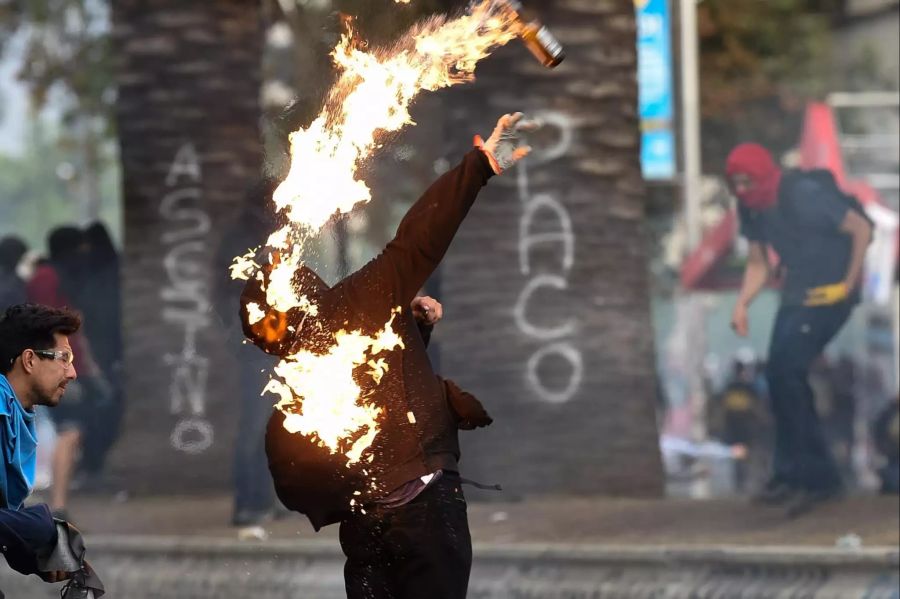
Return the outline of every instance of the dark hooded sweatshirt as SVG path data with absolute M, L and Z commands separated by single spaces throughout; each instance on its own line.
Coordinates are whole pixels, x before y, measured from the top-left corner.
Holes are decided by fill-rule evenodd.
M 407 482 L 440 469 L 458 471 L 459 450 L 456 418 L 449 407 L 444 387 L 434 373 L 425 350 L 425 344 L 409 306 L 416 294 L 439 264 L 478 193 L 494 173 L 482 152 L 475 150 L 466 155 L 460 165 L 441 176 L 407 212 L 390 244 L 368 264 L 330 288 L 308 269 L 300 273 L 304 293 L 311 294 L 320 311 L 315 318 L 299 313 L 288 313 L 288 320 L 297 333 L 287 335 L 278 343 L 266 343 L 252 332 L 242 311 L 245 335 L 270 353 L 287 354 L 303 349 L 314 351 L 325 349 L 336 330 L 359 330 L 368 336 L 383 328 L 395 306 L 402 309 L 393 326 L 403 339 L 404 349 L 379 354 L 387 360 L 389 370 L 377 387 L 367 375 L 356 377 L 369 401 L 383 409 L 378 436 L 359 464 L 348 467 L 342 454 L 333 455 L 301 435 L 287 432 L 283 427 L 284 415 L 275 410 L 267 430 L 266 449 L 277 494 L 286 507 L 306 514 L 316 529 L 341 520 L 351 513 L 351 502 L 365 506 Z M 243 291 L 242 306 L 251 301 L 265 307 L 259 282 L 251 280 Z

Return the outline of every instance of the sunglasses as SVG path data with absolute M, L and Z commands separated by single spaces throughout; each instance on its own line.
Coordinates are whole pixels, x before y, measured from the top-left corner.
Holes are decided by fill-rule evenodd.
M 36 355 L 44 359 L 50 359 L 59 360 L 64 363 L 66 370 L 72 366 L 74 359 L 74 354 L 67 350 L 32 350 Z

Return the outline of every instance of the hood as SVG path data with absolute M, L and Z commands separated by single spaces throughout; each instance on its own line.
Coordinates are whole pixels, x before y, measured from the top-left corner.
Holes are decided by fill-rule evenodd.
M 751 181 L 750 188 L 742 191 L 734 190 L 735 194 L 743 205 L 753 210 L 761 211 L 770 208 L 776 204 L 781 177 L 781 170 L 772 157 L 769 151 L 760 145 L 753 143 L 745 143 L 734 148 L 729 155 L 726 162 L 726 174 L 730 178 L 738 174 L 746 175 Z
M 240 308 L 240 319 L 245 337 L 268 353 L 282 356 L 292 352 L 296 347 L 312 348 L 330 339 L 328 330 L 320 324 L 325 320 L 322 316 L 329 310 L 327 305 L 329 286 L 317 273 L 303 264 L 295 276 L 295 280 L 304 292 L 319 309 L 317 316 L 311 317 L 303 310 L 295 308 L 285 313 L 268 308 L 262 282 L 255 278 L 248 281 L 241 295 Z M 248 319 L 247 305 L 253 302 L 266 311 L 266 315 L 261 322 L 251 324 Z

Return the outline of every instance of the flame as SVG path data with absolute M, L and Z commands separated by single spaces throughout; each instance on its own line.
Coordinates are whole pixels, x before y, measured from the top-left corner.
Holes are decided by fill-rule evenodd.
M 290 432 L 309 436 L 333 453 L 343 452 L 350 463 L 359 461 L 363 453 L 371 444 L 378 432 L 378 419 L 383 409 L 360 399 L 361 389 L 353 375 L 356 368 L 365 364 L 376 365 L 368 374 L 377 385 L 386 367 L 383 359 L 373 359 L 379 354 L 404 347 L 402 340 L 392 327 L 396 315 L 401 311 L 397 307 L 382 330 L 371 337 L 358 332 L 339 331 L 335 336 L 335 343 L 321 354 L 303 350 L 288 357 L 275 367 L 275 372 L 283 380 L 271 379 L 265 390 L 281 397 L 276 407 L 286 415 L 284 426 Z
M 342 37 L 332 56 L 341 77 L 329 93 L 324 107 L 308 128 L 299 130 L 291 135 L 291 169 L 273 195 L 275 206 L 295 225 L 319 229 L 336 213 L 348 213 L 356 204 L 371 200 L 370 188 L 357 176 L 358 169 L 378 146 L 384 135 L 414 123 L 409 113 L 410 104 L 421 91 L 431 91 L 472 80 L 476 64 L 493 50 L 516 37 L 520 26 L 515 15 L 504 1 L 484 0 L 459 18 L 434 17 L 415 26 L 390 48 L 366 52 L 351 27 Z
M 386 135 L 414 123 L 408 109 L 420 91 L 432 91 L 472 80 L 477 62 L 518 35 L 521 25 L 505 0 L 480 0 L 459 18 L 431 17 L 415 26 L 390 47 L 368 51 L 347 20 L 347 30 L 331 55 L 341 76 L 328 94 L 323 108 L 310 125 L 290 134 L 291 167 L 273 195 L 274 208 L 285 217 L 285 225 L 271 234 L 266 246 L 270 251 L 268 274 L 264 275 L 255 250 L 235 259 L 231 277 L 247 280 L 254 276 L 264 283 L 268 307 L 283 312 L 296 308 L 314 317 L 318 307 L 297 287 L 295 275 L 302 264 L 303 246 L 332 216 L 349 212 L 355 206 L 372 198 L 368 187 L 357 171 L 380 146 Z M 264 390 L 281 398 L 275 406 L 286 415 L 285 429 L 312 438 L 332 452 L 345 454 L 350 464 L 359 461 L 376 436 L 382 409 L 368 402 L 353 376 L 355 368 L 367 366 L 365 374 L 377 386 L 389 369 L 383 353 L 404 347 L 400 337 L 391 329 L 398 307 L 381 331 L 370 337 L 358 331 L 336 333 L 333 345 L 318 353 L 302 350 L 283 359 L 274 370 L 279 379 L 272 379 Z M 248 306 L 248 315 L 259 322 L 261 308 Z
M 265 312 L 261 308 L 258 303 L 252 302 L 249 302 L 246 307 L 248 316 L 248 322 L 252 325 L 257 323 L 261 321 L 265 318 Z

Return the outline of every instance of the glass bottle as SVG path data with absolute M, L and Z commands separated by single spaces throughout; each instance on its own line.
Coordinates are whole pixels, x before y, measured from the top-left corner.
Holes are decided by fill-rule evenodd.
M 525 45 L 538 60 L 546 67 L 553 68 L 559 65 L 565 59 L 565 51 L 561 44 L 549 30 L 537 18 L 532 18 L 524 9 L 519 0 L 505 0 L 509 7 L 516 15 L 521 27 L 520 37 Z

